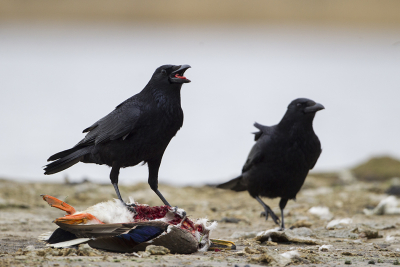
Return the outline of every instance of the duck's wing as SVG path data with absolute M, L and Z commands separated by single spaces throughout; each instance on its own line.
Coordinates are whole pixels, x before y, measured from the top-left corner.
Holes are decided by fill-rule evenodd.
M 104 224 L 82 225 L 73 225 L 61 223 L 56 223 L 60 228 L 74 234 L 75 235 L 80 238 L 100 238 L 111 237 L 124 234 L 127 234 L 131 231 L 137 228 L 142 229 L 141 225 L 142 226 L 150 227 L 154 227 L 159 229 L 165 231 L 168 226 L 169 225 L 161 221 L 146 221 L 148 222 L 126 223 Z

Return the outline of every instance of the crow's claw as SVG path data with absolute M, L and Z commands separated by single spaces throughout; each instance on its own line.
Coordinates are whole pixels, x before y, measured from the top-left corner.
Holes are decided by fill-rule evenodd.
M 178 211 L 178 206 L 176 206 L 172 208 L 172 212 L 178 215 L 182 218 L 185 218 L 186 216 L 186 212 L 183 210 L 182 214 L 180 214 L 176 211 Z
M 124 204 L 128 210 L 136 214 L 136 210 L 135 209 L 136 205 L 132 203 L 130 204 L 124 203 Z
M 279 224 L 280 224 L 280 220 L 275 214 L 272 210 L 267 210 L 269 211 L 264 211 L 260 213 L 260 217 L 266 217 L 266 219 L 267 221 L 270 214 L 271 216 L 271 217 L 274 222 L 274 223 Z

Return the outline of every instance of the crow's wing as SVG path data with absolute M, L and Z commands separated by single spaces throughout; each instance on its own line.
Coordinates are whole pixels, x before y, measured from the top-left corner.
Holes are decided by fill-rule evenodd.
M 83 132 L 88 132 L 84 139 L 79 142 L 76 146 L 87 145 L 95 145 L 120 138 L 124 139 L 134 130 L 135 126 L 139 119 L 141 114 L 141 111 L 139 103 L 133 99 L 127 99 L 131 101 L 126 101 L 116 107 L 116 109 L 95 123 L 91 126 L 85 129 Z
M 257 141 L 263 134 L 270 135 L 272 131 L 273 127 L 267 126 L 262 125 L 256 122 L 255 121 L 254 126 L 260 130 L 257 132 L 253 132 L 253 134 L 255 134 L 254 140 Z
M 269 142 L 270 142 L 270 137 L 269 135 L 265 135 L 261 140 L 260 138 L 252 148 L 244 165 L 242 169 L 242 173 L 243 173 L 251 169 L 252 167 L 260 162 L 262 162 L 265 156 L 265 153 L 267 153 L 266 148 L 267 147 Z
M 257 141 L 256 143 L 251 150 L 245 163 L 242 169 L 242 173 L 243 173 L 249 170 L 253 166 L 259 162 L 261 162 L 264 157 L 264 153 L 266 153 L 265 148 L 269 142 L 270 140 L 270 135 L 272 134 L 274 126 L 271 127 L 262 125 L 257 122 L 253 125 L 261 131 L 255 132 L 254 131 L 255 137 L 255 141 Z M 263 136 L 261 140 L 259 139 Z

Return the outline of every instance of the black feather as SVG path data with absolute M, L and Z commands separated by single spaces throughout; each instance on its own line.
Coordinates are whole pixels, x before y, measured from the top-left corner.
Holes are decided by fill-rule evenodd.
M 247 189 L 247 186 L 241 183 L 242 181 L 242 176 L 237 177 L 225 183 L 221 184 L 218 185 L 217 188 L 225 189 L 229 189 L 237 192 L 244 191 L 248 190 Z
M 46 242 L 50 244 L 53 244 L 68 241 L 75 239 L 77 239 L 77 236 L 74 234 L 68 231 L 64 230 L 60 228 L 57 228 Z

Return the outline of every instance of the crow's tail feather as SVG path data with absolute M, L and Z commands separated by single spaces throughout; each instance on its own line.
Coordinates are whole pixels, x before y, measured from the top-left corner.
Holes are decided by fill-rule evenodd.
M 49 160 L 53 160 L 57 159 L 57 160 L 45 166 L 44 170 L 46 175 L 53 174 L 59 172 L 68 168 L 82 160 L 83 156 L 89 153 L 90 152 L 92 147 L 88 147 L 78 148 L 74 148 L 60 152 L 50 157 Z
M 47 161 L 52 161 L 63 158 L 63 157 L 67 156 L 76 151 L 82 149 L 82 147 L 73 147 L 73 148 L 62 151 L 55 154 L 49 157 Z
M 225 189 L 229 189 L 238 192 L 242 191 L 246 191 L 247 189 L 247 187 L 241 183 L 242 177 L 243 176 L 239 176 L 239 177 L 233 179 L 225 183 L 218 185 L 217 188 Z

